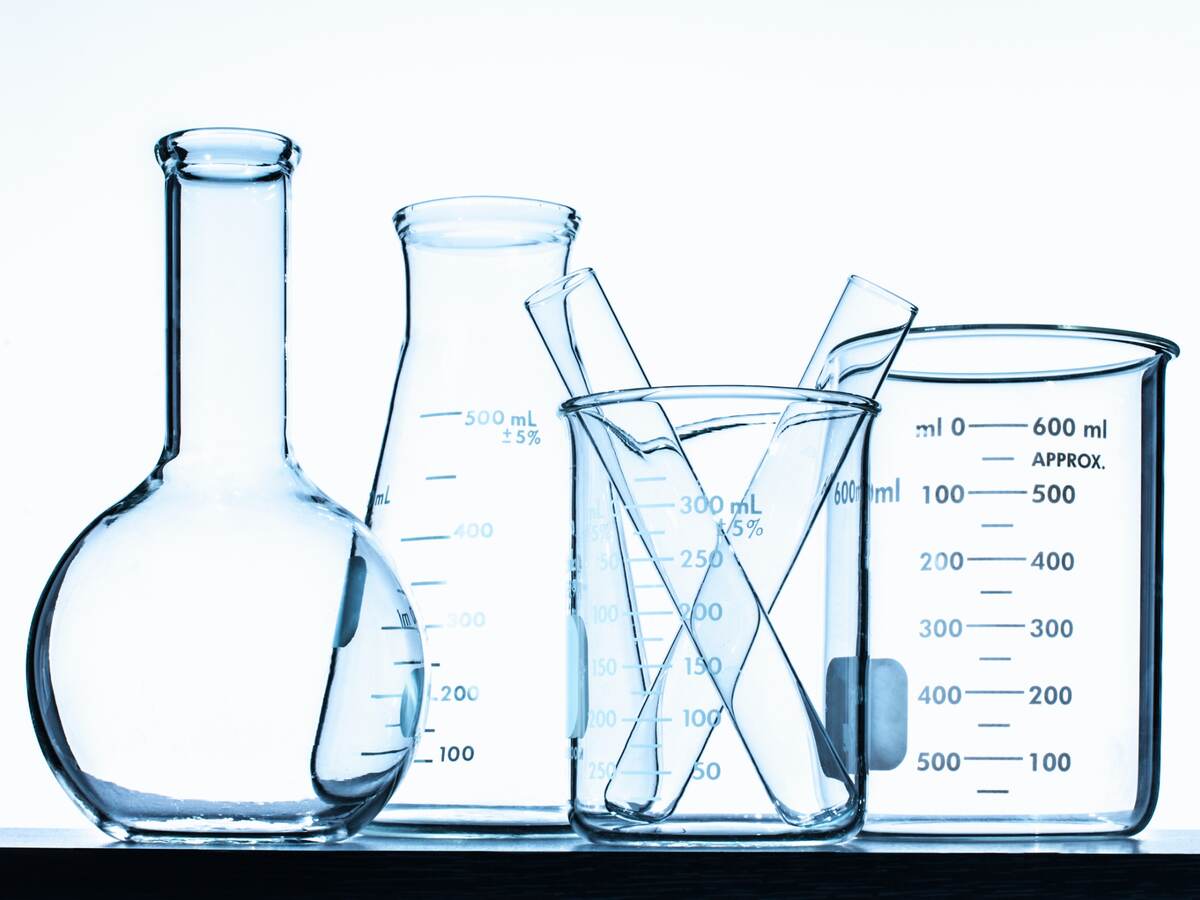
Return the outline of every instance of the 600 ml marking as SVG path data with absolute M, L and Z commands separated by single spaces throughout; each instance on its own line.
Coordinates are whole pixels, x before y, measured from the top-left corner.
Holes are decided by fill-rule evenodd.
M 883 485 L 868 484 L 864 492 L 872 504 L 889 503 L 898 503 L 901 499 L 901 479 L 898 475 L 891 484 Z M 857 503 L 860 495 L 860 487 L 856 481 L 846 480 L 835 482 L 830 494 L 835 505 L 841 505 Z

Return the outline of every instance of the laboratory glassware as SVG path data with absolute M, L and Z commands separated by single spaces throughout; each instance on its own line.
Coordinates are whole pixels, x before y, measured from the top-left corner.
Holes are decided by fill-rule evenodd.
M 366 521 L 395 560 L 424 617 L 431 692 L 428 720 L 414 770 L 376 821 L 419 829 L 496 830 L 566 829 L 569 769 L 563 720 L 566 647 L 561 604 L 568 573 L 570 501 L 568 437 L 554 419 L 560 395 L 521 303 L 533 290 L 564 273 L 579 219 L 571 208 L 542 201 L 501 197 L 465 197 L 419 203 L 400 210 L 394 218 L 407 266 L 407 332 Z
M 754 540 L 744 529 L 716 537 L 721 558 L 737 553 L 739 568 L 726 569 L 725 576 L 702 579 L 698 594 L 671 595 L 679 608 L 701 608 L 718 595 L 726 607 L 739 598 L 749 621 L 757 622 L 769 612 L 824 500 L 831 481 L 857 430 L 831 430 L 823 444 L 803 447 L 821 478 L 807 481 L 797 476 L 794 445 L 797 435 L 811 441 L 814 430 L 781 429 L 768 444 L 742 500 L 771 496 L 771 514 L 756 521 L 768 524 L 772 540 Z M 568 391 L 576 395 L 627 386 L 651 386 L 592 270 L 581 270 L 538 290 L 526 304 Z M 912 304 L 856 276 L 849 280 L 803 376 L 802 387 L 851 385 L 872 397 L 878 390 L 917 310 Z M 606 797 L 609 808 L 642 821 L 656 821 L 670 815 L 688 783 L 685 775 L 699 760 L 710 729 L 694 728 L 664 745 L 661 754 L 673 759 L 650 764 L 633 748 L 660 746 L 645 739 L 632 740 L 617 762 Z M 667 694 L 693 709 L 721 703 L 707 680 L 689 680 L 675 664 L 676 655 L 698 652 L 690 634 L 678 629 L 650 687 L 648 706 Z M 776 769 L 772 754 L 758 750 L 756 734 L 770 734 L 784 716 L 778 708 L 772 718 L 738 727 L 783 818 L 792 817 L 784 796 L 795 793 L 785 782 L 795 774 L 787 767 Z M 656 488 L 622 478 L 618 447 L 594 429 L 593 442 L 619 492 L 637 517 L 664 505 L 642 494 Z M 731 616 L 703 627 L 704 639 L 739 643 L 741 625 Z M 675 437 L 677 487 L 686 495 L 702 496 L 704 490 L 686 468 L 686 456 Z M 642 415 L 657 415 L 657 429 L 674 438 L 673 428 L 661 407 L 648 404 L 638 407 Z M 773 636 L 769 626 L 763 630 L 756 662 L 785 655 L 766 646 Z M 830 351 L 865 335 L 872 339 L 854 341 L 854 350 Z M 742 718 L 754 719 L 761 709 L 753 703 Z M 671 561 L 672 546 L 651 554 Z M 642 775 L 646 769 L 669 773 L 650 780 Z M 659 456 L 660 474 L 666 475 L 669 457 Z M 762 594 L 761 606 L 749 584 L 751 580 Z M 811 719 L 814 735 L 822 729 L 819 719 Z M 792 694 L 783 692 L 776 696 L 781 702 Z M 797 686 L 798 698 L 805 696 L 803 686 Z
M 48 580 L 32 621 L 27 661 L 30 710 L 43 753 L 63 788 L 97 826 L 120 839 L 338 839 L 348 836 L 376 815 L 412 761 L 424 696 L 422 644 L 418 624 L 399 582 L 363 524 L 327 497 L 302 473 L 292 456 L 286 433 L 285 288 L 290 180 L 300 149 L 284 135 L 241 129 L 197 129 L 167 135 L 154 148 L 165 177 L 167 218 L 166 439 L 158 463 L 144 482 L 91 523 L 67 550 Z
M 851 836 L 862 821 L 864 765 L 860 698 L 865 661 L 864 507 L 826 504 L 781 591 L 796 594 L 767 619 L 739 556 L 758 542 L 792 559 L 791 537 L 781 525 L 790 499 L 745 491 L 768 445 L 793 462 L 792 475 L 813 496 L 831 481 L 824 447 L 848 443 L 839 476 L 854 483 L 865 477 L 862 452 L 876 404 L 852 395 L 781 388 L 722 386 L 640 389 L 575 397 L 562 406 L 573 438 L 575 495 L 574 562 L 571 595 L 570 713 L 573 773 L 572 821 L 578 831 L 595 840 L 667 842 L 826 840 Z M 646 796 L 651 810 L 628 808 L 628 795 Z M 684 678 L 661 678 L 666 666 L 678 668 Z M 688 637 L 675 638 L 681 620 Z M 696 732 L 703 752 L 694 758 Z
M 885 738 L 893 747 L 893 765 L 873 767 L 866 829 L 889 834 L 980 835 L 1124 834 L 1142 829 L 1154 809 L 1158 780 L 1164 367 L 1179 351 L 1171 341 L 1131 332 L 1052 326 L 965 325 L 913 329 L 885 385 L 886 410 L 873 432 L 870 489 L 872 548 L 870 563 L 872 658 L 892 661 L 889 696 L 908 697 Z

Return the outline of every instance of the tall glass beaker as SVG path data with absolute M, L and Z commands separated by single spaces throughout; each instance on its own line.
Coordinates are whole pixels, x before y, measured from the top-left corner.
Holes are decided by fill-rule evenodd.
M 430 711 L 412 774 L 376 821 L 413 827 L 488 830 L 565 828 L 569 788 L 564 713 L 565 635 L 561 605 L 568 574 L 570 495 L 568 480 L 546 476 L 569 470 L 567 438 L 555 420 L 559 389 L 521 303 L 533 291 L 564 273 L 579 219 L 571 208 L 552 203 L 507 197 L 466 197 L 424 202 L 399 210 L 394 219 L 407 264 L 407 330 L 367 521 L 393 557 L 424 618 L 429 657 Z

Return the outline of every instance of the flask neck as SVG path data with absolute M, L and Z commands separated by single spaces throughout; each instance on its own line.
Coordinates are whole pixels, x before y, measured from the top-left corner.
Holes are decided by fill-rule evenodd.
M 445 248 L 404 242 L 408 292 L 407 296 L 409 337 L 438 335 L 459 344 L 463 333 L 504 335 L 516 331 L 523 333 L 530 328 L 521 303 L 538 287 L 563 275 L 566 268 L 570 246 L 568 241 L 497 248 Z
M 564 274 L 570 247 L 580 221 L 574 210 L 560 204 L 527 198 L 492 196 L 467 196 L 428 201 L 401 208 L 392 218 L 404 249 L 407 272 L 408 339 L 431 335 L 452 341 L 445 346 L 465 346 L 462 337 L 470 334 L 472 353 L 498 353 L 508 335 L 517 330 L 530 331 L 521 304 L 534 290 Z
M 163 461 L 180 457 L 228 472 L 257 470 L 282 464 L 288 456 L 286 433 L 286 290 L 287 214 L 290 197 L 290 168 L 276 167 L 251 180 L 192 174 L 181 166 L 167 166 L 166 170 L 167 304 L 166 364 L 167 376 L 167 428 Z

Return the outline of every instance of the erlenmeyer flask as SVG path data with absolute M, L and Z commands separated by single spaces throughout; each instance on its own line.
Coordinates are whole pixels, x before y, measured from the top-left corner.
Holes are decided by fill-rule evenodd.
M 373 818 L 411 762 L 423 700 L 423 654 L 418 623 L 395 576 L 362 523 L 321 493 L 292 461 L 285 429 L 285 278 L 290 177 L 300 151 L 286 136 L 238 129 L 200 129 L 165 136 L 155 148 L 167 182 L 167 432 L 162 457 L 145 482 L 99 517 L 74 541 L 52 574 L 33 618 L 28 655 L 29 703 L 42 749 L 58 780 L 91 820 L 112 836 L 135 839 L 338 839 Z
M 566 625 L 570 510 L 569 453 L 565 434 L 555 419 L 559 397 L 536 332 L 530 328 L 522 303 L 531 292 L 563 274 L 578 222 L 574 210 L 552 203 L 504 197 L 465 197 L 420 203 L 398 211 L 394 221 L 404 249 L 408 284 L 407 332 L 367 520 L 393 559 L 424 616 L 431 692 L 428 720 L 412 773 L 376 821 L 422 828 L 493 830 L 565 827 L 569 791 L 565 707 Z

